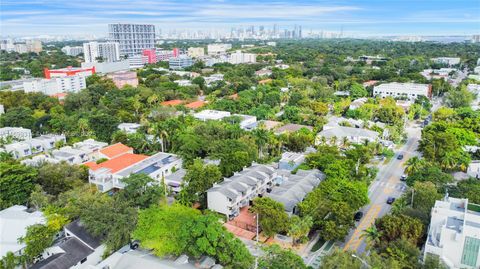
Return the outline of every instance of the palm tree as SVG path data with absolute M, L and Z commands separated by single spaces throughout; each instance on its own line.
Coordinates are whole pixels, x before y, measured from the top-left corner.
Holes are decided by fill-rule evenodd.
M 264 146 L 268 143 L 269 139 L 269 135 L 267 130 L 263 128 L 257 128 L 252 131 L 252 134 L 258 147 L 258 150 L 259 158 L 263 158 L 263 156 Z
M 447 152 L 440 161 L 440 164 L 443 169 L 447 170 L 451 170 L 457 166 L 457 159 L 456 152 Z
M 364 230 L 361 236 L 361 238 L 365 238 L 369 247 L 372 247 L 378 244 L 380 241 L 382 234 L 382 232 L 378 230 L 374 224 L 365 230 Z
M 405 171 L 406 174 L 410 175 L 421 170 L 422 169 L 426 166 L 426 161 L 416 156 L 407 160 L 407 161 L 404 165 L 406 166 Z
M 345 135 L 342 139 L 342 146 L 343 148 L 347 148 L 348 147 L 350 143 L 347 137 Z
M 160 141 L 161 144 L 161 148 L 162 152 L 165 152 L 167 145 L 167 140 L 169 136 L 163 125 L 160 123 L 155 123 L 151 125 L 151 126 L 148 130 L 149 133 L 153 135 L 156 139 Z
M 330 138 L 330 141 L 331 145 L 336 145 L 337 141 L 338 138 L 335 136 L 334 136 Z

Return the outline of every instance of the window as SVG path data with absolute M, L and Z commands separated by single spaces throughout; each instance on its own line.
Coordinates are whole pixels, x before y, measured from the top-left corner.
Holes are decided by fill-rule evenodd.
M 82 264 L 87 261 L 87 257 L 86 257 L 79 262 Z

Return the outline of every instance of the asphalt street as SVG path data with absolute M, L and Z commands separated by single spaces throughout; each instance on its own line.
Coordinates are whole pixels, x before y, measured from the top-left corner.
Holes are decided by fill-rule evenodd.
M 386 202 L 389 197 L 393 197 L 398 198 L 405 192 L 407 188 L 404 182 L 399 180 L 404 171 L 404 163 L 411 157 L 418 155 L 417 148 L 421 135 L 421 128 L 417 125 L 412 125 L 406 128 L 407 136 L 407 142 L 398 150 L 393 158 L 387 164 L 381 165 L 375 181 L 370 184 L 369 191 L 369 195 L 370 203 L 360 210 L 364 213 L 363 219 L 356 223 L 356 228 L 351 231 L 345 241 L 340 246 L 347 250 L 353 250 L 360 254 L 366 250 L 366 245 L 365 240 L 361 236 L 364 230 L 371 226 L 375 220 L 387 214 L 391 208 Z M 405 157 L 401 160 L 397 160 L 397 156 L 402 153 Z

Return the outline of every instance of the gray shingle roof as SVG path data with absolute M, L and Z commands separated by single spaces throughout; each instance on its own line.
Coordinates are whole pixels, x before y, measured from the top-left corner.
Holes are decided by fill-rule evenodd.
M 79 262 L 94 252 L 90 248 L 74 237 L 70 237 L 65 241 L 58 246 L 66 252 L 53 255 L 48 258 L 33 265 L 30 269 L 67 269 L 71 267 Z
M 307 194 L 313 190 L 326 176 L 318 170 L 299 170 L 296 175 L 292 175 L 288 176 L 286 180 L 278 186 L 274 187 L 271 192 L 266 195 L 268 197 L 283 204 L 286 211 L 289 212 L 293 212 L 295 206 L 305 198 Z

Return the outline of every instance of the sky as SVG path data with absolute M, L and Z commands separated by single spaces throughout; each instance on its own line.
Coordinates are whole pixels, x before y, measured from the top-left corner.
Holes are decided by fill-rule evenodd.
M 221 31 L 240 26 L 263 25 L 269 29 L 275 22 L 281 28 L 292 28 L 294 24 L 302 25 L 304 33 L 311 31 L 330 31 L 339 32 L 341 28 L 346 34 L 363 36 L 388 35 L 465 35 L 480 34 L 480 0 L 336 0 L 315 0 L 279 1 L 263 0 L 259 1 L 245 0 L 203 0 L 199 1 L 171 0 L 0 0 L 0 35 L 29 35 L 33 36 L 44 35 L 90 35 L 107 36 L 108 23 L 150 23 L 165 32 L 174 29 Z

